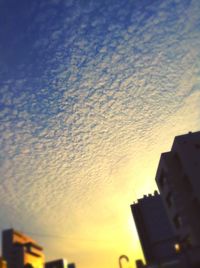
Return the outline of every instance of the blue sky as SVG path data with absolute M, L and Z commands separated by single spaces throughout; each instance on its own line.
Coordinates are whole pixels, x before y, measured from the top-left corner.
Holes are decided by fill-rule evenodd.
M 200 94 L 200 2 L 196 0 L 168 0 L 164 1 L 114 0 L 105 1 L 75 0 L 28 1 L 0 0 L 0 138 L 0 165 L 0 199 L 1 203 L 0 224 L 2 229 L 12 226 L 24 231 L 36 234 L 34 238 L 44 245 L 47 259 L 63 257 L 77 262 L 78 267 L 116 267 L 118 256 L 122 253 L 129 254 L 131 260 L 140 255 L 138 243 L 129 205 L 144 194 L 153 191 L 156 187 L 154 179 L 160 153 L 169 150 L 175 135 L 200 130 L 199 112 Z M 53 234 L 57 239 L 47 236 Z

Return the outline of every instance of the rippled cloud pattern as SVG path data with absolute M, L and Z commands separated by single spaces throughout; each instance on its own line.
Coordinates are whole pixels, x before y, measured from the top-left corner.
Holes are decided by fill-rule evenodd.
M 140 256 L 138 243 L 129 205 L 144 194 L 153 191 L 156 187 L 154 179 L 160 153 L 169 150 L 175 135 L 200 130 L 200 0 L 123 0 L 111 0 L 105 1 L 79 0 L 19 1 L 0 1 L 0 152 L 0 203 L 0 229 L 14 227 L 30 234 L 44 246 L 47 259 L 64 257 L 71 261 L 75 261 L 79 268 L 93 267 L 100 268 L 116 267 L 118 255 L 128 254 L 133 261 Z

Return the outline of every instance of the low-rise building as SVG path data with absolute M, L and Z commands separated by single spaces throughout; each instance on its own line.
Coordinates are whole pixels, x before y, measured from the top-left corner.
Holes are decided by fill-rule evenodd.
M 2 256 L 4 260 L 6 260 L 8 268 L 19 268 L 32 266 L 34 268 L 43 268 L 44 266 L 44 256 L 42 247 L 37 244 L 33 239 L 17 231 L 12 229 L 7 229 L 9 230 L 4 230 L 2 233 Z

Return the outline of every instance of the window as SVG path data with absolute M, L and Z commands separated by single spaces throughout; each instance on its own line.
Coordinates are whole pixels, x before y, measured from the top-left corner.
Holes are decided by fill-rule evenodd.
M 33 268 L 32 264 L 28 263 L 24 265 L 24 268 Z
M 200 204 L 199 200 L 195 197 L 193 200 L 193 206 L 194 210 L 197 215 L 200 215 Z
M 181 251 L 181 248 L 179 243 L 176 243 L 174 246 L 175 251 L 178 253 Z
M 165 176 L 164 172 L 162 172 L 160 178 L 159 179 L 159 183 L 162 188 L 166 185 L 167 181 L 166 174 Z
M 183 243 L 184 247 L 187 248 L 191 248 L 192 246 L 192 240 L 190 235 L 188 235 L 184 238 Z
M 192 192 L 193 191 L 191 183 L 188 176 L 186 175 L 184 175 L 183 177 L 183 181 L 182 179 L 184 188 L 187 192 Z
M 168 207 L 172 207 L 173 203 L 174 205 L 174 200 L 172 194 L 173 193 L 169 193 L 166 198 L 166 200 Z
M 182 225 L 182 217 L 181 219 L 180 215 L 177 214 L 174 218 L 173 221 L 176 228 L 179 229 Z
M 175 153 L 174 156 L 174 158 L 176 166 L 179 170 L 182 169 L 182 164 L 179 156 L 178 153 Z
M 200 144 L 198 143 L 196 143 L 195 146 L 196 149 L 200 149 Z

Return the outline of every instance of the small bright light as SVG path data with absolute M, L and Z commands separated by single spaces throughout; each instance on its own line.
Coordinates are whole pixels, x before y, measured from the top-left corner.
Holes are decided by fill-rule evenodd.
M 176 243 L 174 246 L 176 252 L 180 252 L 181 248 L 180 250 L 180 244 Z

